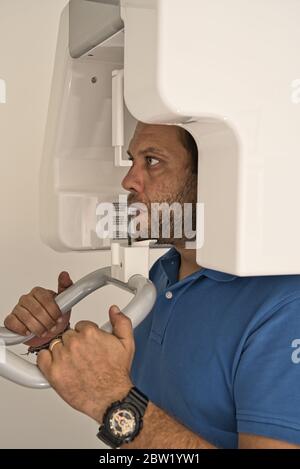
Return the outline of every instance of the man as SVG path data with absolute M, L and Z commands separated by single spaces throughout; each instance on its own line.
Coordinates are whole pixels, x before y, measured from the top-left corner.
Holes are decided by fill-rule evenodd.
M 150 277 L 157 287 L 158 295 L 156 303 L 152 311 L 133 333 L 130 320 L 113 305 L 109 311 L 113 334 L 102 331 L 93 322 L 81 321 L 63 334 L 61 341 L 52 341 L 51 350 L 41 350 L 38 355 L 38 365 L 57 393 L 73 407 L 101 423 L 112 403 L 125 398 L 134 384 L 145 407 L 142 429 L 130 443 L 123 444 L 121 448 L 185 448 L 189 449 L 232 448 L 300 448 L 300 399 L 297 394 L 299 371 L 292 344 L 300 333 L 300 276 L 239 277 L 200 267 L 196 262 L 194 250 L 185 249 L 184 239 L 172 238 L 172 232 L 168 243 L 175 246 L 158 260 L 151 269 Z M 151 202 L 197 202 L 197 182 L 194 147 L 191 139 L 183 130 L 176 127 L 139 124 L 130 145 L 129 152 L 134 163 L 121 185 L 130 192 L 129 202 L 143 202 L 150 208 Z M 55 325 L 61 314 L 53 300 L 55 293 L 37 287 L 28 295 L 24 295 L 4 323 L 7 327 L 21 334 L 32 331 L 47 340 L 60 330 Z M 69 286 L 72 281 L 66 272 L 59 276 L 59 292 Z M 35 339 L 34 345 L 39 345 L 42 339 Z M 120 422 L 124 417 L 124 413 L 118 415 Z

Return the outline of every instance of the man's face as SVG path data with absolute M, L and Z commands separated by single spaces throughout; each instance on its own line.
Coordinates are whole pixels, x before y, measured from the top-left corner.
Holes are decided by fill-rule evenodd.
M 171 206 L 175 201 L 183 207 L 183 203 L 193 203 L 193 229 L 195 229 L 195 210 L 197 199 L 197 175 L 192 173 L 192 157 L 182 143 L 177 126 L 151 125 L 139 123 L 136 128 L 128 150 L 129 159 L 133 161 L 133 165 L 122 182 L 122 187 L 129 192 L 128 205 L 139 202 L 145 204 L 148 210 L 148 235 L 142 239 L 152 239 L 151 232 L 151 203 L 167 203 Z M 162 237 L 161 220 L 159 224 L 160 228 L 158 240 L 158 244 L 168 244 L 181 245 L 185 242 L 184 232 L 181 240 L 174 237 L 174 221 L 171 216 L 170 237 L 166 238 Z

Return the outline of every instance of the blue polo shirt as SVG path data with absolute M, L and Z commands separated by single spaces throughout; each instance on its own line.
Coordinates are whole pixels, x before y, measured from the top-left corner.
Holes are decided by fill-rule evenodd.
M 300 275 L 239 277 L 213 270 L 201 268 L 181 281 L 177 281 L 181 255 L 173 247 L 152 266 L 149 276 L 156 286 L 158 294 L 156 303 L 147 317 L 135 330 L 136 351 L 130 375 L 135 385 L 148 396 L 151 401 L 194 432 L 219 448 L 238 448 L 238 432 L 260 435 L 300 445 Z

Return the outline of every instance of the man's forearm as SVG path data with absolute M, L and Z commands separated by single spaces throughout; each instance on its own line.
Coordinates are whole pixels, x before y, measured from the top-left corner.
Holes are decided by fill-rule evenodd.
M 143 427 L 140 433 L 131 443 L 122 445 L 122 449 L 174 449 L 178 448 L 185 449 L 216 449 L 216 447 L 212 445 L 207 441 L 202 438 L 191 431 L 171 417 L 165 412 L 151 402 L 149 402 L 144 417 Z

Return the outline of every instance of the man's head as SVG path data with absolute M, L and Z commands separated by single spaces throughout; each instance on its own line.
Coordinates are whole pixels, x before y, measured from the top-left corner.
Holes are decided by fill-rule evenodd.
M 195 219 L 197 196 L 197 179 L 198 157 L 197 146 L 192 136 L 183 128 L 176 126 L 154 125 L 139 123 L 128 148 L 129 159 L 134 162 L 122 183 L 123 188 L 131 193 L 128 198 L 128 205 L 138 202 L 147 205 L 149 217 L 147 238 L 151 239 L 151 203 L 164 203 L 171 205 L 176 202 L 182 206 L 182 214 L 185 203 L 191 203 L 193 210 L 193 227 L 195 231 Z M 158 238 L 158 244 L 169 244 L 180 245 L 186 241 L 184 234 L 181 240 L 174 238 L 174 220 L 171 215 L 170 237 L 166 238 L 162 237 L 161 223 L 160 219 L 160 234 Z

